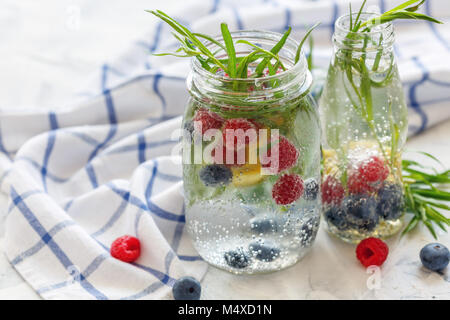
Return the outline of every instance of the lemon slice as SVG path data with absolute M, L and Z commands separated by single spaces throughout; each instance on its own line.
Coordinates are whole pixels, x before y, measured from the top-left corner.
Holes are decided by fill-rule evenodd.
M 240 167 L 236 167 L 232 168 L 233 176 L 232 182 L 234 186 L 239 187 L 243 187 L 253 185 L 258 183 L 264 179 L 264 177 L 261 173 L 261 164 L 247 164 Z
M 334 175 L 339 171 L 338 168 L 338 160 L 336 151 L 332 149 L 323 149 L 322 151 L 324 162 L 323 161 L 324 170 L 324 174 L 327 175 Z
M 357 141 L 350 141 L 348 145 L 350 150 L 362 150 L 371 149 L 379 151 L 379 147 L 377 142 L 373 140 L 361 140 Z

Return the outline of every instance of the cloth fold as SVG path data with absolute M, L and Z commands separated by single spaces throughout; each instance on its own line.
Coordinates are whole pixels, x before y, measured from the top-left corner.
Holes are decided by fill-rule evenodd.
M 0 188 L 10 196 L 6 225 L 6 253 L 13 266 L 44 299 L 109 299 L 170 298 L 171 285 L 178 278 L 187 274 L 201 280 L 207 267 L 195 251 L 183 227 L 185 222 L 179 157 L 174 154 L 179 138 L 176 134 L 188 95 L 184 83 L 190 65 L 187 60 L 151 56 L 147 53 L 174 51 L 175 43 L 167 26 L 160 22 L 139 41 L 132 43 L 127 51 L 113 63 L 105 63 L 86 86 L 83 99 L 69 108 L 61 110 L 21 113 L 3 110 L 0 114 Z M 331 54 L 330 38 L 334 21 L 338 16 L 347 12 L 348 1 L 310 1 L 254 0 L 248 1 L 192 1 L 174 17 L 196 31 L 211 34 L 218 33 L 220 22 L 227 21 L 232 29 L 263 29 L 281 32 L 289 25 L 293 26 L 293 37 L 299 39 L 308 25 L 322 20 L 322 25 L 315 34 L 316 46 L 313 59 L 319 67 L 326 68 Z M 450 27 L 419 22 L 398 24 L 396 51 L 406 94 L 410 108 L 410 134 L 416 134 L 437 123 L 450 118 Z M 137 236 L 142 242 L 142 255 L 135 263 L 128 265 L 109 256 L 109 247 L 116 238 L 126 234 Z M 429 0 L 425 9 L 427 13 L 447 21 L 450 16 L 450 5 L 447 1 Z M 369 1 L 369 5 L 379 5 L 389 9 L 396 1 Z

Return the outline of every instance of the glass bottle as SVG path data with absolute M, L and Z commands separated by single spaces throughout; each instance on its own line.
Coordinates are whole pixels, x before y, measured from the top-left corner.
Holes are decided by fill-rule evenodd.
M 323 166 L 322 189 L 324 219 L 330 232 L 345 241 L 355 243 L 368 237 L 376 237 L 385 238 L 398 232 L 402 228 L 403 202 L 403 190 L 401 170 L 401 155 L 407 136 L 407 108 L 394 54 L 394 29 L 392 23 L 386 23 L 372 27 L 369 32 L 349 32 L 350 21 L 355 21 L 357 14 L 341 16 L 336 22 L 333 39 L 334 51 L 320 105 L 320 113 L 323 131 Z M 372 18 L 373 14 L 365 13 L 361 16 L 363 21 Z
M 183 121 L 185 132 L 183 140 L 183 174 L 186 214 L 186 226 L 196 248 L 202 258 L 212 265 L 236 273 L 262 273 L 283 269 L 296 263 L 310 248 L 316 236 L 320 217 L 320 129 L 318 112 L 314 100 L 308 95 L 312 81 L 304 54 L 296 65 L 294 61 L 298 43 L 289 39 L 278 55 L 287 69 L 270 76 L 254 78 L 250 75 L 259 61 L 250 64 L 248 79 L 231 79 L 219 70 L 214 74 L 204 69 L 197 59 L 193 59 L 187 83 L 190 95 Z M 252 31 L 232 32 L 233 40 L 247 40 L 269 50 L 279 41 L 282 35 L 277 33 Z M 238 57 L 249 53 L 249 47 L 242 44 L 235 44 Z M 220 49 L 214 44 L 208 44 L 212 53 Z

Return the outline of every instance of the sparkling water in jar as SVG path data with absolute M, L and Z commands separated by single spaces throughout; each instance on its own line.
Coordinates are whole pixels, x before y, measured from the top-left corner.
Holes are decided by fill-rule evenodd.
M 193 59 L 187 85 L 191 96 L 184 114 L 183 161 L 183 174 L 186 214 L 186 226 L 196 248 L 202 258 L 212 265 L 236 273 L 262 273 L 283 269 L 296 263 L 312 246 L 319 226 L 321 202 L 320 191 L 320 128 L 318 112 L 314 101 L 309 95 L 312 79 L 303 53 L 298 62 L 294 64 L 298 42 L 288 40 L 278 55 L 285 69 L 279 68 L 277 72 L 264 70 L 263 76 L 255 77 L 255 69 L 260 61 L 256 60 L 249 65 L 247 78 L 230 79 L 222 70 L 213 73 L 204 69 L 197 59 Z M 235 41 L 238 58 L 249 54 L 253 49 L 237 40 L 247 40 L 269 50 L 279 41 L 282 35 L 277 33 L 252 31 L 244 31 L 231 34 Z M 216 44 L 208 43 L 211 52 L 218 52 L 218 58 L 227 56 Z
M 388 237 L 399 231 L 402 227 L 403 203 L 403 191 L 401 167 L 401 157 L 407 134 L 407 108 L 393 50 L 394 36 L 393 24 L 389 23 L 373 26 L 369 31 L 349 32 L 351 21 L 356 21 L 356 14 L 339 17 L 336 23 L 333 39 L 334 51 L 320 105 L 320 111 L 323 130 L 323 171 L 322 190 L 324 219 L 327 225 L 329 232 L 348 242 L 356 243 L 368 237 Z M 361 16 L 362 21 L 368 21 L 374 15 L 366 13 Z

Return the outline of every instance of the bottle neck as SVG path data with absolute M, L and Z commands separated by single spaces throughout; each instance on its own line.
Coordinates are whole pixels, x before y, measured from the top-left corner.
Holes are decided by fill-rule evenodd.
M 394 28 L 392 23 L 387 23 L 370 25 L 370 30 L 367 30 L 366 27 L 362 27 L 358 32 L 354 32 L 350 31 L 350 24 L 355 22 L 358 15 L 356 14 L 342 16 L 335 22 L 335 31 L 333 37 L 333 43 L 336 51 L 345 53 L 350 51 L 354 55 L 366 55 L 374 53 L 376 54 L 389 55 L 393 52 L 393 46 L 395 39 Z M 369 21 L 377 15 L 370 13 L 362 13 L 359 19 L 363 22 Z

